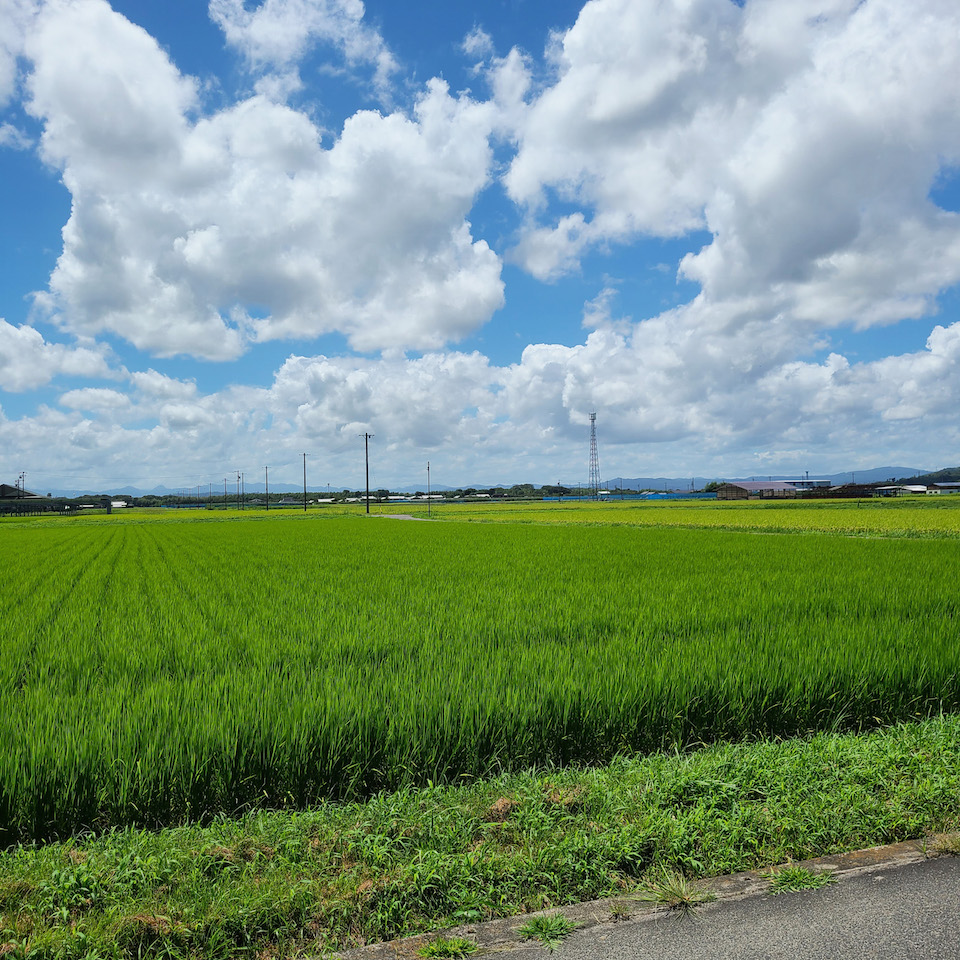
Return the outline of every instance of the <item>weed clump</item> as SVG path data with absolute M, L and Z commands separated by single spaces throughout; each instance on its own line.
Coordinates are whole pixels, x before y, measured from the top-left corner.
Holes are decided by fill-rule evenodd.
M 836 877 L 825 871 L 815 871 L 798 865 L 790 864 L 772 871 L 768 876 L 770 881 L 770 890 L 772 894 L 818 889 L 836 882 Z
M 525 939 L 536 939 L 551 952 L 579 926 L 561 913 L 556 913 L 532 918 L 519 928 L 519 932 Z

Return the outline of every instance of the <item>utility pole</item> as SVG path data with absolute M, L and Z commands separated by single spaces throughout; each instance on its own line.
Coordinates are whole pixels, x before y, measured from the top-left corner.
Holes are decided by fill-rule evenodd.
M 268 468 L 269 467 L 265 466 L 265 491 L 266 505 L 266 509 L 269 510 L 269 498 L 268 475 Z
M 25 495 L 25 472 L 21 472 L 19 475 L 19 479 L 18 498 L 23 498 Z
M 241 479 L 241 475 L 239 471 L 237 474 L 237 500 L 238 512 L 241 508 L 240 489 Z
M 369 464 L 368 441 L 375 436 L 366 432 L 361 435 L 365 441 L 365 454 L 366 476 L 366 513 L 369 514 L 370 497 L 369 492 Z
M 303 509 L 305 513 L 307 510 L 307 499 L 306 476 L 306 458 L 307 454 L 303 452 Z
M 428 492 L 427 490 L 428 502 L 428 518 L 430 517 L 431 509 L 431 496 L 430 473 L 430 462 L 428 459 L 427 464 L 427 484 Z

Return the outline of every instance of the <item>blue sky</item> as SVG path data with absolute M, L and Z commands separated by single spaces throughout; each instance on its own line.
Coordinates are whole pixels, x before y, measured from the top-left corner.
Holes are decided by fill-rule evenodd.
M 214 484 L 239 470 L 295 483 L 304 451 L 319 483 L 355 486 L 362 479 L 362 432 L 374 433 L 375 482 L 398 486 L 420 481 L 428 458 L 437 483 L 582 482 L 588 473 L 589 412 L 596 410 L 605 476 L 730 476 L 907 465 L 930 469 L 960 463 L 960 179 L 960 136 L 955 93 L 960 81 L 960 13 L 949 0 L 676 0 L 498 1 L 476 4 L 342 0 L 115 0 L 0 0 L 0 480 L 27 473 L 29 489 Z

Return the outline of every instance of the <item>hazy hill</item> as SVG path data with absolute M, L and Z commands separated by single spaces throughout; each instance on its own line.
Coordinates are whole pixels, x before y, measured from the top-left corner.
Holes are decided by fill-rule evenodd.
M 944 468 L 930 473 L 903 475 L 900 480 L 913 482 L 921 484 L 925 484 L 941 482 L 955 482 L 960 481 L 960 466 L 956 467 Z

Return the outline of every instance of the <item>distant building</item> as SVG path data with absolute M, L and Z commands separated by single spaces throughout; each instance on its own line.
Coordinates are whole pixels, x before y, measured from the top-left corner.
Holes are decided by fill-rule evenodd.
M 717 490 L 717 500 L 765 499 L 783 499 L 796 498 L 798 494 L 797 487 L 792 483 L 784 481 L 735 481 L 721 484 Z
M 796 480 L 790 479 L 783 481 L 792 485 L 799 491 L 817 490 L 831 487 L 832 483 L 829 479 L 817 479 L 801 478 Z
M 48 497 L 44 497 L 21 488 L 19 486 L 2 483 L 0 487 L 0 514 L 32 514 L 64 509 L 62 499 L 54 500 Z
M 925 494 L 938 491 L 925 485 L 917 484 L 896 484 L 892 485 L 883 485 L 875 488 L 877 495 L 883 497 L 910 495 Z
M 800 495 L 805 499 L 864 499 L 885 495 L 878 491 L 878 486 L 871 484 L 859 484 L 850 483 L 836 486 L 812 488 L 808 490 L 800 491 Z
M 927 493 L 960 493 L 960 482 L 938 482 L 929 485 Z
M 18 486 L 13 486 L 4 483 L 0 483 L 0 499 L 4 500 L 9 499 L 20 499 L 33 498 L 40 499 L 37 494 L 22 489 Z

